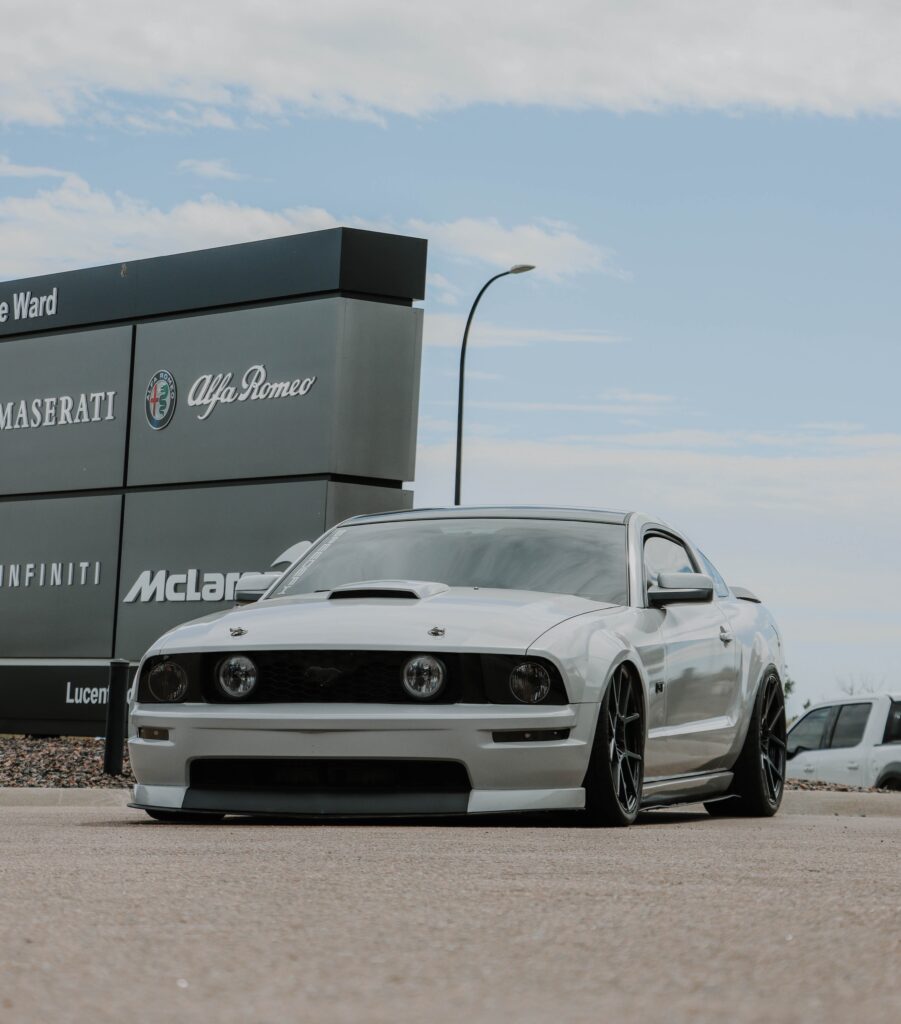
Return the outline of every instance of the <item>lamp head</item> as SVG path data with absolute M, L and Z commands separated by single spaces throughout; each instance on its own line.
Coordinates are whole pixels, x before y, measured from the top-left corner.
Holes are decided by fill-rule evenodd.
M 536 268 L 534 265 L 522 264 L 518 264 L 511 267 L 509 271 L 510 274 L 519 274 L 531 271 Z

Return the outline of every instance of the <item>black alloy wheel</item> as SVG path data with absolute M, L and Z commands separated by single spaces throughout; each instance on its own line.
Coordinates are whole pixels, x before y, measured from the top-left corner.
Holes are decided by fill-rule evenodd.
M 704 804 L 712 816 L 772 816 L 778 809 L 783 798 L 786 768 L 786 724 L 784 694 L 781 681 L 775 671 L 769 671 L 759 688 L 752 717 L 744 747 L 734 768 L 734 777 L 730 792 L 732 798 Z
M 586 813 L 590 824 L 598 826 L 627 826 L 635 820 L 640 806 L 643 780 L 645 727 L 641 683 L 633 669 L 623 663 L 614 672 L 601 703 L 593 748 L 585 783 L 586 795 Z

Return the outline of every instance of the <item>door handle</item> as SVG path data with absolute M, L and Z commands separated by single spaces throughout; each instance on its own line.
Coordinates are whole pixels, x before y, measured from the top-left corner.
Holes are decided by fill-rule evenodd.
M 725 626 L 720 627 L 719 637 L 723 644 L 727 645 L 734 640 L 734 634 L 729 628 Z
M 856 770 L 860 767 L 859 763 L 849 763 L 845 766 L 850 770 Z
M 803 767 L 803 771 L 806 773 L 811 774 L 814 772 L 814 766 L 810 765 L 808 765 Z

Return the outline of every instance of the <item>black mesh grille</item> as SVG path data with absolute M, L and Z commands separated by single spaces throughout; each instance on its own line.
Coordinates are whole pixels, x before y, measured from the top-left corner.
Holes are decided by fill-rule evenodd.
M 302 758 L 203 758 L 192 762 L 190 768 L 190 785 L 204 790 L 255 791 L 279 791 L 329 793 L 378 793 L 389 792 L 438 793 L 469 793 L 471 785 L 466 768 L 458 762 L 408 759 L 324 759 Z

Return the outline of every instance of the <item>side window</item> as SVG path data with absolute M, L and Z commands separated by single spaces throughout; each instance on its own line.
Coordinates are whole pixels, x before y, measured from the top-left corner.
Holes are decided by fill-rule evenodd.
M 830 744 L 832 748 L 855 747 L 862 739 L 872 706 L 870 703 L 844 705 L 840 709 Z
M 794 726 L 788 734 L 787 743 L 787 754 L 789 758 L 800 752 L 820 749 L 827 727 L 831 721 L 834 707 L 825 707 L 811 711 Z
M 901 743 L 901 702 L 895 700 L 890 708 L 883 740 L 884 743 Z
M 703 552 L 698 552 L 702 565 L 702 569 L 710 576 L 714 583 L 716 595 L 720 597 L 728 597 L 730 593 L 729 589 L 723 578 L 714 566 L 704 554 Z
M 676 573 L 680 572 L 691 573 L 695 571 L 687 552 L 684 546 L 671 539 L 662 536 L 652 535 L 645 540 L 644 547 L 645 575 L 647 584 L 653 584 L 660 572 Z

